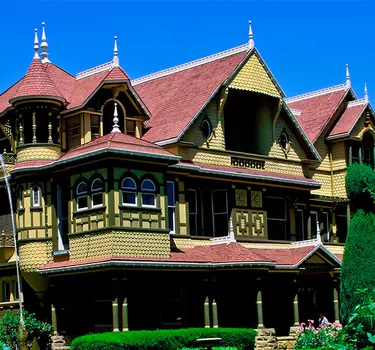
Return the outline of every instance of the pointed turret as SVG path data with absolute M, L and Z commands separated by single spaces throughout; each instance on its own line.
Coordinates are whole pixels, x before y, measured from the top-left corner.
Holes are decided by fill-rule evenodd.
M 34 46 L 35 54 L 26 74 L 23 79 L 19 87 L 9 102 L 12 104 L 21 100 L 36 99 L 57 100 L 63 103 L 66 101 L 47 72 L 46 67 L 41 61 L 38 53 L 39 49 L 39 44 L 38 40 L 37 29 L 35 29 L 35 33 Z

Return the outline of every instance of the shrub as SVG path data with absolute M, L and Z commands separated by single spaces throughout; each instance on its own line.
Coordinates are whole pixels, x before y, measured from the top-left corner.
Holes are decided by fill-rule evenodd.
M 341 336 L 340 332 L 342 328 L 341 324 L 337 322 L 331 324 L 321 325 L 318 327 L 314 327 L 314 321 L 309 319 L 308 323 L 309 323 L 308 327 L 305 323 L 301 323 L 301 324 L 297 332 L 297 338 L 295 347 L 298 349 L 304 349 L 328 347 L 331 344 L 338 342 Z
M 222 338 L 221 347 L 233 347 L 239 350 L 254 350 L 256 332 L 252 329 L 212 328 L 192 328 L 190 329 L 167 330 L 145 331 L 137 331 L 114 333 L 90 334 L 74 339 L 71 345 L 71 350 L 116 350 L 120 349 L 125 350 L 164 350 L 188 348 L 192 348 L 196 347 L 196 340 L 200 338 L 211 338 L 218 337 Z
M 52 326 L 45 322 L 36 319 L 34 314 L 24 311 L 24 321 L 25 327 L 27 334 L 27 338 L 26 340 L 29 347 L 36 341 L 43 340 L 43 344 L 45 348 L 49 337 L 52 331 Z M 12 349 L 18 348 L 18 336 L 19 330 L 20 316 L 18 312 L 14 313 L 7 311 L 0 321 L 0 341 L 8 346 Z

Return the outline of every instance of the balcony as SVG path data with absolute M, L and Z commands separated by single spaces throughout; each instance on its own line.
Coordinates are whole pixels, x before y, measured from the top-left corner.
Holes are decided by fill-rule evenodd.
M 5 165 L 6 164 L 14 165 L 16 160 L 16 155 L 15 153 L 7 152 L 4 149 L 4 152 L 2 154 L 4 161 Z
M 12 232 L 11 214 L 2 214 L 4 215 L 0 215 L 0 248 L 3 248 L 14 247 L 13 233 Z

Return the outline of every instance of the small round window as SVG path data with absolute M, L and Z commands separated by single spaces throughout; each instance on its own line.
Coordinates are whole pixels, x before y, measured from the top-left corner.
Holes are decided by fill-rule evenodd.
M 289 145 L 289 140 L 288 136 L 284 131 L 282 134 L 281 132 L 280 139 L 280 146 L 281 146 L 283 150 L 287 150 Z
M 209 139 L 211 135 L 212 131 L 212 129 L 210 121 L 208 119 L 204 119 L 202 122 L 201 126 L 201 130 L 202 134 L 205 139 Z

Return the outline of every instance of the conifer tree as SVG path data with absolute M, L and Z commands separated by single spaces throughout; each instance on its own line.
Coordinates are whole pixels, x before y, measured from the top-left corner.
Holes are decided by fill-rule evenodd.
M 341 321 L 345 324 L 357 305 L 364 296 L 361 294 L 356 294 L 356 290 L 368 288 L 371 291 L 375 286 L 375 218 L 373 212 L 374 207 L 375 181 L 375 174 L 372 169 L 368 166 L 360 164 L 354 164 L 349 166 L 346 177 L 346 188 L 351 207 L 354 214 L 351 219 L 344 254 L 341 271 L 341 286 L 340 290 L 341 314 Z

